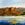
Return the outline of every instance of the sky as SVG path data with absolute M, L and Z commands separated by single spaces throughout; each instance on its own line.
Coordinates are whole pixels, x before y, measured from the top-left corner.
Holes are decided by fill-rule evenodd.
M 0 0 L 0 7 L 7 6 L 21 6 L 25 7 L 25 0 Z

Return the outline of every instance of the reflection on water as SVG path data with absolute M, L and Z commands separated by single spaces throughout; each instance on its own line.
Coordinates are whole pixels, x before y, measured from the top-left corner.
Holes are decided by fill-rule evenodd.
M 0 24 L 9 24 L 10 25 L 10 24 L 13 24 L 14 25 L 15 24 L 15 25 L 18 25 L 19 24 L 20 25 L 20 24 L 25 24 L 25 17 L 24 16 L 16 16 L 16 18 L 12 16 L 11 18 L 6 16 L 6 17 L 4 16 L 4 17 L 2 17 L 2 19 L 0 19 Z M 1 17 L 0 18 L 1 18 Z

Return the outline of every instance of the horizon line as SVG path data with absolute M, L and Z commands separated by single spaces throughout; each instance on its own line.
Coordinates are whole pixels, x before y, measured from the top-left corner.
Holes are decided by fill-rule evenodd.
M 20 8 L 25 8 L 25 6 L 4 6 L 0 7 L 1 8 L 12 7 L 16 7 L 17 8 L 22 7 Z

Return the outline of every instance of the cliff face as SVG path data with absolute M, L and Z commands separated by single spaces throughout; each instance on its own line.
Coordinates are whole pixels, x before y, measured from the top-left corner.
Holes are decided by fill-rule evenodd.
M 10 16 L 8 15 L 14 15 L 16 12 L 16 8 L 11 7 L 9 8 L 4 8 L 0 9 L 0 13 L 1 11 L 0 15 L 6 16 L 6 15 Z
M 14 16 L 18 15 L 23 14 L 24 11 L 25 13 L 25 8 L 21 8 L 11 7 L 8 8 L 8 7 L 4 8 L 0 8 L 0 16 Z

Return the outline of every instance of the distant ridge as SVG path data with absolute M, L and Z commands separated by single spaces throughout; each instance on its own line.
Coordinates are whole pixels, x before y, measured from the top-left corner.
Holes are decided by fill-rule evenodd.
M 0 7 L 1 8 L 12 7 L 21 8 L 25 8 L 24 6 L 4 6 Z

